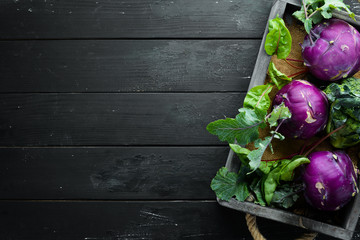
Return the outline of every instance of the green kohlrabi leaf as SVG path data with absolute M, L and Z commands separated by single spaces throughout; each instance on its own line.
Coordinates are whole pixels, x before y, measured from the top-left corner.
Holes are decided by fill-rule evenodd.
M 257 109 L 264 112 L 265 115 L 271 104 L 271 101 L 269 95 L 272 89 L 272 86 L 268 84 L 265 85 L 262 85 L 256 86 L 250 89 L 246 95 L 245 100 L 244 98 L 244 103 L 243 107 L 247 108 L 256 109 Z
M 251 151 L 249 149 L 239 146 L 241 145 L 235 144 L 229 144 L 230 147 L 237 155 L 243 164 L 248 165 L 248 159 L 247 157 L 248 155 Z
M 275 192 L 274 193 L 271 201 L 271 205 L 273 205 L 277 207 L 285 208 L 286 209 L 292 207 L 299 198 L 299 193 L 303 188 L 302 184 L 282 184 L 277 187 Z
M 264 188 L 264 194 L 267 204 L 271 202 L 278 185 L 280 184 L 280 181 L 292 181 L 294 177 L 294 170 L 301 165 L 310 162 L 308 158 L 301 156 L 296 156 L 289 160 L 282 160 L 280 164 L 276 167 L 272 169 L 268 175 L 266 175 L 263 186 Z
M 342 9 L 346 11 L 351 18 L 355 19 L 355 15 L 349 8 L 349 6 L 343 3 L 343 0 L 305 0 L 305 1 L 300 10 L 293 12 L 293 16 L 299 20 L 304 23 L 304 26 L 307 33 L 310 33 L 313 24 L 316 24 L 320 22 L 324 19 L 328 19 L 332 17 L 332 13 L 334 9 Z
M 281 170 L 280 180 L 287 181 L 292 181 L 294 177 L 294 170 L 299 166 L 306 163 L 310 163 L 310 160 L 307 158 L 303 156 L 294 156 L 289 163 L 284 166 Z
M 291 114 L 290 110 L 286 107 L 284 103 L 279 104 L 281 105 L 276 106 L 270 114 L 270 116 L 267 120 L 268 124 L 269 122 L 270 127 L 273 127 L 278 125 L 278 120 L 287 119 L 291 118 Z
M 346 4 L 344 4 L 342 0 L 324 0 L 324 5 L 323 5 L 320 7 L 321 13 L 323 17 L 328 19 L 332 17 L 332 15 L 331 13 L 333 9 L 342 9 L 346 11 L 349 15 L 349 16 L 355 20 L 355 15 L 349 8 Z
M 360 121 L 351 117 L 339 110 L 332 108 L 330 111 L 330 115 L 326 130 L 329 133 L 342 126 L 345 124 L 345 127 L 334 133 L 330 137 L 330 141 L 333 146 L 337 148 L 344 148 L 353 146 L 360 143 Z
M 270 205 L 272 199 L 275 191 L 277 187 L 279 184 L 281 173 L 281 172 L 283 165 L 284 162 L 288 163 L 290 161 L 288 160 L 282 160 L 282 163 L 271 171 L 268 175 L 265 176 L 265 179 L 263 185 L 264 197 L 267 204 Z
M 257 139 L 254 143 L 256 150 L 251 151 L 248 155 L 249 163 L 249 165 L 252 170 L 252 172 L 256 170 L 260 166 L 261 162 L 261 159 L 267 147 L 269 146 L 272 139 L 271 137 L 265 137 L 265 139 L 264 140 L 260 139 Z
M 343 148 L 353 146 L 360 143 L 360 79 L 352 77 L 351 78 L 345 79 L 340 83 L 333 83 L 327 86 L 327 87 L 324 91 L 326 94 L 331 105 L 330 109 L 329 118 L 326 129 L 328 133 L 329 133 L 342 126 L 345 124 L 345 127 L 334 133 L 330 137 L 330 141 L 333 146 L 337 148 Z
M 241 162 L 247 166 L 249 166 L 250 159 L 249 161 L 248 157 L 249 153 L 251 153 L 252 152 L 248 149 L 237 144 L 229 144 L 230 148 L 236 153 L 239 158 Z M 277 166 L 277 161 L 273 161 L 269 162 L 261 161 L 259 166 L 258 169 L 262 172 L 266 174 L 268 174 L 273 167 Z
M 292 15 L 297 19 L 302 22 L 305 22 L 306 18 L 304 9 L 302 7 L 301 10 L 295 11 Z
M 276 68 L 274 63 L 272 62 L 270 62 L 268 69 L 268 74 L 271 79 L 271 80 L 277 87 L 280 91 L 280 89 L 291 81 L 292 81 L 292 78 L 290 78 L 278 70 Z
M 306 19 L 304 22 L 305 31 L 308 33 L 310 33 L 310 31 L 312 28 L 313 23 L 311 19 Z
M 272 55 L 276 54 L 279 59 L 284 59 L 290 54 L 292 41 L 291 35 L 284 22 L 282 18 L 277 17 L 269 21 L 269 32 L 266 37 L 265 46 L 265 50 L 268 55 Z
M 317 11 L 317 12 L 312 15 L 311 20 L 313 24 L 317 24 L 321 22 L 323 19 L 323 17 L 321 13 Z
M 262 206 L 266 206 L 266 203 L 263 194 L 262 187 L 262 183 L 263 179 L 258 177 L 259 178 L 254 178 L 253 181 L 250 186 L 251 191 L 255 194 L 255 199 L 254 203 L 256 203 Z
M 259 111 L 255 109 L 241 108 L 238 115 L 234 118 L 229 118 L 217 120 L 208 124 L 207 129 L 210 133 L 218 136 L 221 141 L 226 141 L 229 143 L 234 143 L 236 139 L 240 145 L 245 145 L 257 139 L 258 139 L 259 135 L 258 131 L 259 127 L 266 127 L 264 120 L 265 116 L 264 113 Z
M 222 200 L 229 201 L 234 195 L 238 201 L 244 201 L 250 195 L 245 178 L 246 174 L 242 172 L 248 170 L 242 170 L 246 167 L 242 167 L 239 173 L 230 172 L 224 167 L 219 169 L 216 175 L 213 179 L 211 183 L 211 189 L 215 192 L 217 197 Z
M 305 6 L 307 6 L 307 14 L 308 16 L 312 14 L 318 7 L 318 6 L 323 4 L 324 0 L 305 0 Z M 304 7 L 304 5 L 302 5 L 301 9 L 297 11 L 296 10 L 293 14 L 294 17 L 304 23 L 305 23 L 306 17 Z M 321 21 L 323 19 L 320 13 L 319 14 L 315 13 L 314 13 L 312 17 L 313 18 L 318 18 L 320 15 L 320 21 L 318 20 L 317 20 L 318 22 L 317 23 Z

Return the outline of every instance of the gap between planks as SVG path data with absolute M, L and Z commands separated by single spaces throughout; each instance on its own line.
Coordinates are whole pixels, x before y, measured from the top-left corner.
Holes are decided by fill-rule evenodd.
M 172 37 L 174 38 L 167 37 L 165 38 L 158 37 L 154 38 L 42 38 L 32 39 L 28 38 L 18 39 L 0 39 L 0 42 L 5 42 L 10 41 L 8 42 L 21 41 L 65 41 L 69 40 L 82 41 L 111 41 L 116 40 L 123 41 L 121 40 L 128 41 L 126 40 L 139 41 L 167 40 L 192 41 L 202 41 L 206 40 L 210 41 L 225 40 L 255 40 L 257 41 L 262 39 L 260 38 L 250 38 L 252 37 L 246 38 L 237 38 L 239 37 L 233 38 L 229 37 L 207 38 L 185 37 Z
M 194 202 L 199 203 L 216 203 L 217 201 L 213 199 L 175 199 L 177 200 L 169 199 L 148 199 L 144 200 L 134 199 L 121 199 L 117 200 L 111 199 L 0 199 L 0 203 L 5 202 L 112 202 L 117 203 L 115 202 L 124 203 L 155 203 L 159 202 L 176 203 L 190 203 Z
M 65 95 L 66 94 L 70 95 L 81 94 L 194 94 L 192 93 L 201 94 L 221 94 L 225 93 L 230 94 L 246 93 L 248 91 L 149 91 L 143 90 L 145 91 L 138 91 L 118 92 L 89 92 L 85 91 L 73 92 L 4 92 L 0 93 L 0 95 L 19 95 L 40 94 L 45 94 L 43 95 L 49 94 L 47 95 L 61 94 Z M 250 79 L 250 77 L 239 77 L 239 79 Z
M 0 146 L 0 149 L 25 149 L 42 148 L 40 149 L 49 148 L 101 148 L 190 148 L 221 148 L 228 147 L 228 144 L 218 144 L 214 145 L 47 145 L 41 146 L 43 145 L 25 146 Z

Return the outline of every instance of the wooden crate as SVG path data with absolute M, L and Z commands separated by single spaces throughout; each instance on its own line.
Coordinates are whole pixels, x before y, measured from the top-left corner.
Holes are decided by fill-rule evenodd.
M 352 238 L 354 231 L 356 227 L 360 211 L 360 193 L 342 210 L 344 215 L 342 223 L 339 225 L 334 225 L 324 222 L 299 215 L 293 213 L 285 210 L 261 206 L 250 202 L 240 202 L 233 198 L 229 201 L 217 200 L 220 205 L 236 210 L 248 213 L 257 216 L 300 227 L 341 239 L 348 240 Z M 266 75 L 271 56 L 267 55 L 264 49 L 265 39 L 268 32 L 268 25 L 266 27 L 254 69 L 248 89 L 258 85 L 263 85 Z M 269 20 L 275 18 L 276 16 L 283 17 L 289 17 L 293 10 L 300 7 L 301 1 L 299 0 L 276 0 L 269 15 Z M 225 166 L 229 171 L 235 172 L 239 171 L 240 161 L 231 149 L 230 151 Z M 360 17 L 355 15 L 356 21 L 352 20 L 344 11 L 335 11 L 333 16 L 347 21 L 357 28 L 360 29 Z

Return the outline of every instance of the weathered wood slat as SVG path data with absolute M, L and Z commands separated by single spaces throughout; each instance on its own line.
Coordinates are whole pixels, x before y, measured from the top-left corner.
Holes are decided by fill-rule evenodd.
M 114 239 L 118 240 L 141 239 L 173 240 L 184 239 L 205 239 L 209 240 L 216 239 L 236 240 L 240 239 L 251 240 L 244 218 L 244 214 L 239 212 L 220 207 L 215 201 L 200 201 L 148 202 L 116 202 L 111 201 L 87 202 L 80 201 L 70 202 L 66 201 L 48 202 L 0 201 L 0 222 L 1 226 L 0 239 L 35 240 L 62 239 L 73 240 L 101 240 Z M 269 239 L 293 239 L 300 236 L 305 230 L 287 225 L 260 219 L 258 222 L 262 233 Z M 316 238 L 327 240 L 332 239 L 327 236 Z
M 224 165 L 228 151 L 228 147 L 112 147 L 108 148 L 0 148 L 1 163 L 0 178 L 0 193 L 1 199 L 214 199 L 215 195 L 210 188 L 210 183 L 219 168 Z
M 204 0 L 189 1 L 185 0 L 125 0 L 121 1 L 111 0 L 99 0 L 95 1 L 87 0 L 78 1 L 66 0 L 61 1 L 49 0 L 34 0 L 30 1 L 16 0 L 0 0 L 0 39 L 48 39 L 79 38 L 188 38 L 260 38 L 263 33 L 268 15 L 274 0 L 258 0 L 254 1 L 244 0 L 216 0 L 212 1 Z M 351 8 L 356 14 L 360 14 L 359 3 L 355 0 L 345 0 L 344 2 L 350 4 Z
M 231 38 L 258 38 L 262 35 L 273 0 L 250 1 L 246 0 L 220 0 L 216 1 L 200 0 L 193 1 L 183 0 L 125 0 L 121 1 L 113 0 L 83 0 L 79 1 L 65 0 L 60 1 L 50 0 L 34 0 L 30 1 L 14 0 L 0 0 L 0 39 L 39 39 L 88 38 L 173 38 L 177 37 L 194 38 L 222 37 Z
M 81 145 L 90 146 L 147 145 L 226 145 L 219 141 L 217 137 L 209 134 L 205 129 L 208 123 L 225 116 L 234 117 L 244 98 L 244 93 L 172 93 L 154 94 L 150 93 L 136 94 L 57 94 L 0 94 L 0 146 L 72 146 Z
M 176 40 L 95 40 L 83 41 L 70 40 L 66 41 L 0 41 L 0 71 L 1 75 L 0 92 L 142 92 L 155 91 L 159 92 L 194 91 L 246 91 L 253 69 L 260 42 L 256 40 L 190 40 L 186 41 Z

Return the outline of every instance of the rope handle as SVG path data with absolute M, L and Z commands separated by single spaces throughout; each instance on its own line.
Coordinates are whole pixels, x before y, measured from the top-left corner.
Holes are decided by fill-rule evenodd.
M 256 218 L 256 216 L 246 213 L 245 217 L 247 226 L 250 233 L 254 240 L 266 240 L 266 239 L 261 233 L 257 225 Z M 304 233 L 301 237 L 294 239 L 297 240 L 312 240 L 316 238 L 317 234 L 318 233 Z M 247 199 L 246 201 L 253 202 L 254 200 L 254 198 L 251 194 Z
M 245 216 L 247 226 L 248 226 L 249 231 L 251 234 L 254 240 L 266 240 L 266 239 L 261 233 L 257 225 L 256 220 L 256 216 L 252 215 L 247 213 Z M 317 235 L 317 233 L 304 233 L 301 237 L 294 239 L 297 240 L 314 240 Z

